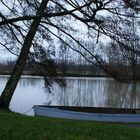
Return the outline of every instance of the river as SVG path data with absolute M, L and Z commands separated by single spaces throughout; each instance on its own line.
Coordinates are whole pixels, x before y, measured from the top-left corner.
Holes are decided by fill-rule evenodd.
M 59 105 L 72 106 L 70 105 L 79 106 L 83 106 L 102 107 L 106 107 L 127 108 L 140 108 L 140 84 L 139 82 L 127 83 L 120 83 L 110 78 L 91 78 L 83 77 L 85 78 L 74 77 L 70 77 L 66 78 L 67 87 L 59 87 L 55 82 L 53 85 L 52 89 L 52 93 L 49 93 L 47 89 L 44 86 L 44 84 L 43 77 L 35 76 L 22 76 L 22 77 L 19 82 L 11 102 L 10 104 L 10 108 L 11 110 L 16 112 L 23 113 L 23 114 L 27 111 L 32 108 L 33 105 Z M 0 76 L 0 93 L 1 93 L 9 77 L 10 76 Z M 26 114 L 28 115 L 33 115 L 33 110 L 32 110 Z

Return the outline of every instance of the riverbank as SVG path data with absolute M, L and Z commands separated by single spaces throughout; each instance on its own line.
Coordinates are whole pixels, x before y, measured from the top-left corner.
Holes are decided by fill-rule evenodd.
M 73 120 L 55 119 L 43 117 L 32 117 L 21 115 L 17 113 L 13 113 L 8 111 L 2 110 L 0 110 L 0 140 L 94 140 L 124 140 L 130 140 L 134 139 L 135 140 L 139 140 L 140 138 L 140 128 L 123 125 L 92 122 L 86 121 L 75 121 Z

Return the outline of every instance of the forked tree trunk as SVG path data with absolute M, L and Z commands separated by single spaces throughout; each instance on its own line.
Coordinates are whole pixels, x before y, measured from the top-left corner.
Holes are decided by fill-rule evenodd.
M 33 39 L 35 35 L 41 20 L 41 17 L 40 17 L 36 19 L 34 19 L 34 20 L 24 41 L 24 43 L 21 50 L 20 54 L 13 71 L 3 91 L 0 98 L 0 107 L 4 108 L 8 108 L 13 95 L 19 80 L 22 74 L 24 68 L 26 64 L 26 62 L 30 49 L 30 48 L 32 44 Z M 42 0 L 42 1 L 39 8 L 38 7 L 37 15 L 39 15 L 43 14 L 47 6 L 47 4 L 49 0 Z

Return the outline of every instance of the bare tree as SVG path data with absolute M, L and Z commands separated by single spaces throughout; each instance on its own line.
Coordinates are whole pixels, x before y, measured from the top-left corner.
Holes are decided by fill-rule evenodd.
M 138 80 L 138 76 L 136 72 L 138 69 L 138 60 L 139 56 L 138 53 L 134 53 L 136 52 L 134 51 L 139 49 L 139 38 L 138 34 L 139 34 L 137 29 L 138 25 L 135 18 L 130 18 L 128 21 L 128 19 L 124 22 L 123 20 L 121 24 L 120 25 L 120 20 L 115 20 L 114 24 L 112 25 L 112 29 L 113 27 L 116 34 L 117 40 L 111 40 L 111 41 L 108 45 L 107 43 L 107 47 L 105 48 L 108 60 L 108 68 L 116 73 L 116 78 L 122 79 L 126 80 L 126 81 L 131 79 L 134 80 Z M 118 26 L 118 22 L 119 22 L 120 26 Z M 126 28 L 121 28 L 124 26 Z M 128 50 L 131 49 L 132 51 Z
M 91 50 L 96 50 L 104 41 L 104 37 L 109 40 L 114 40 L 123 47 L 126 51 L 131 51 L 139 55 L 140 53 L 138 48 L 133 49 L 129 47 L 124 43 L 120 42 L 120 38 L 125 37 L 122 33 L 116 34 L 113 29 L 111 25 L 113 21 L 112 16 L 121 18 L 119 19 L 123 21 L 128 19 L 133 16 L 134 17 L 138 16 L 137 12 L 138 6 L 135 8 L 129 5 L 131 3 L 123 0 L 91 0 L 93 1 L 85 0 L 80 1 L 76 0 L 59 0 L 61 1 L 53 0 L 35 0 L 31 1 L 25 0 L 22 1 L 18 0 L 14 0 L 10 2 L 5 0 L 1 0 L 1 5 L 7 10 L 6 14 L 4 11 L 0 11 L 0 16 L 1 20 L 0 22 L 1 40 L 0 45 L 5 47 L 9 51 L 14 54 L 18 56 L 17 62 L 13 71 L 0 98 L 0 106 L 8 108 L 10 102 L 27 60 L 31 60 L 37 63 L 41 69 L 42 72 L 46 74 L 46 71 L 44 65 L 45 62 L 44 59 L 46 56 L 47 65 L 54 67 L 53 61 L 49 61 L 54 54 L 52 50 L 57 44 L 54 40 L 56 39 L 60 40 L 68 47 L 77 52 L 82 56 L 88 61 L 93 64 L 97 65 L 113 76 L 113 75 L 105 66 L 105 61 L 102 57 L 101 53 L 91 52 Z M 93 45 L 87 46 L 87 42 L 93 40 Z M 61 36 L 59 36 L 58 32 L 61 32 Z M 80 26 L 75 28 L 78 24 Z M 95 49 L 91 48 L 95 46 Z M 133 5 L 137 3 L 132 3 Z M 78 34 L 80 33 L 84 36 Z M 84 28 L 80 28 L 81 26 Z
M 33 38 L 34 38 L 36 31 L 40 23 L 41 19 L 41 17 L 40 17 L 36 19 L 32 22 L 32 23 L 30 27 L 29 31 L 26 36 L 24 42 L 19 56 L 17 62 L 13 71 L 10 78 L 9 79 L 5 87 L 5 89 L 4 89 L 0 98 L 0 106 L 8 108 L 12 97 L 19 80 L 25 66 L 27 58 L 29 53 Z M 47 0 L 42 0 L 42 1 L 40 5 L 40 6 L 37 11 L 37 15 L 44 13 L 45 10 L 48 2 Z

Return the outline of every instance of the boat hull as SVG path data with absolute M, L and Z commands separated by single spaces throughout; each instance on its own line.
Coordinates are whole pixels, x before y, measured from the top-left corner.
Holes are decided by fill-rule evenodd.
M 127 123 L 138 123 L 136 122 L 140 123 L 140 114 L 115 114 L 99 113 L 92 113 L 84 112 L 72 111 L 59 109 L 54 107 L 55 108 L 51 107 L 39 106 L 34 106 L 34 112 L 35 116 L 44 116 L 56 118 L 70 119 L 77 120 L 84 120 L 93 121 L 106 122 L 110 122 Z

